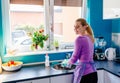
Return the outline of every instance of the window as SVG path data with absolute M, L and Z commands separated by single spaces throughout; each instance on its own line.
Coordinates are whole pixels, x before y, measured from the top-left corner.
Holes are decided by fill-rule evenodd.
M 17 47 L 17 53 L 31 52 L 34 51 L 30 49 L 32 41 L 31 36 L 32 33 L 33 35 L 33 32 L 40 29 L 40 28 L 44 28 L 45 32 L 45 34 L 48 34 L 49 36 L 49 37 L 45 44 L 45 50 L 54 50 L 54 41 L 59 41 L 60 49 L 64 49 L 68 48 L 69 49 L 73 48 L 73 43 L 75 38 L 75 34 L 73 28 L 74 23 L 75 19 L 82 16 L 82 12 L 81 14 L 82 8 L 82 0 L 4 0 L 2 1 L 3 11 L 3 22 L 4 32 L 6 32 L 6 34 L 4 34 L 6 38 L 5 39 L 6 53 L 8 52 L 6 51 L 13 49 L 15 47 Z M 26 49 L 21 49 L 24 48 Z M 69 28 L 69 32 L 68 30 Z M 21 50 L 18 50 L 19 49 Z
M 61 0 L 55 0 L 54 5 L 54 9 L 57 7 L 61 8 L 61 11 L 57 12 L 58 11 L 54 11 L 54 41 L 57 41 L 55 40 L 59 41 L 61 47 L 59 48 L 64 49 L 73 49 L 74 45 L 74 41 L 76 36 L 74 32 L 74 23 L 77 18 L 83 16 L 80 14 L 82 14 L 81 10 L 82 10 L 81 4 L 82 6 L 81 0 L 63 0 L 65 1 Z

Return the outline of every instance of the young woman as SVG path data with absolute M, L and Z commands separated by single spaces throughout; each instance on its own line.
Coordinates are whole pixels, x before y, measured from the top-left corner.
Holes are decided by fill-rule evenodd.
M 77 19 L 75 22 L 74 29 L 76 34 L 78 35 L 75 41 L 75 47 L 72 55 L 71 58 L 70 58 L 68 63 L 71 64 L 77 63 L 75 62 L 78 61 L 77 64 L 76 68 L 74 72 L 74 76 L 73 83 L 97 83 L 98 78 L 97 76 L 97 72 L 94 66 L 93 56 L 94 48 L 94 37 L 93 32 L 91 28 L 88 24 L 85 19 L 81 18 Z

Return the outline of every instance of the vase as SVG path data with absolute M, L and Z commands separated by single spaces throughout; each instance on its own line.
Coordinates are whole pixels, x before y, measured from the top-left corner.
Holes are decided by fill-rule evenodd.
M 59 50 L 59 47 L 55 47 L 56 50 Z
M 33 49 L 35 50 L 33 51 L 40 52 L 45 50 L 43 46 L 43 48 L 39 47 L 37 49 Z

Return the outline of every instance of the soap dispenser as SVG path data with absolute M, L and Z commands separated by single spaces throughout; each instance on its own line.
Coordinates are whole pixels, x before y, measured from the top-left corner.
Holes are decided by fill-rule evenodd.
M 47 53 L 45 56 L 45 66 L 48 67 L 50 66 L 49 57 Z

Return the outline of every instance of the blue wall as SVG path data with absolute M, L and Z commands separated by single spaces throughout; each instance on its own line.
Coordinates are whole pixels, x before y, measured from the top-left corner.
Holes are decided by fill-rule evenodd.
M 107 39 L 107 46 L 108 48 L 111 44 L 111 39 L 112 25 L 112 21 L 110 20 L 104 20 L 102 19 L 103 15 L 102 16 L 103 11 L 102 13 L 103 9 L 103 4 L 102 0 L 96 0 L 98 1 L 94 0 L 88 0 L 88 11 L 87 18 L 90 24 L 93 29 L 95 37 L 100 36 L 104 36 L 105 38 L 106 41 Z M 15 58 L 11 57 L 1 57 L 3 58 L 3 62 L 5 62 L 12 59 L 13 60 L 20 60 L 24 62 L 25 63 L 33 62 L 37 62 L 44 61 L 44 55 L 34 55 L 30 56 L 25 56 L 13 57 Z M 2 14 L 1 7 L 0 5 L 0 45 L 1 43 L 0 50 L 0 55 L 3 55 L 4 53 L 4 49 L 3 44 L 4 46 L 3 39 L 3 34 L 2 23 L 2 19 L 1 12 Z M 50 60 L 64 59 L 65 57 L 65 53 L 58 53 L 54 54 L 50 54 Z M 0 3 L 1 5 L 1 1 Z
M 3 62 L 6 62 L 10 60 L 16 60 L 23 61 L 23 63 L 27 63 L 40 62 L 44 62 L 45 60 L 45 54 L 40 54 L 42 55 L 38 54 L 37 55 L 33 55 L 21 56 L 8 57 L 4 58 Z M 50 61 L 57 60 L 62 60 L 66 58 L 66 53 L 68 53 L 72 54 L 72 52 L 63 52 L 59 53 L 50 53 L 48 54 L 50 59 Z
M 96 0 L 98 1 L 94 0 L 88 0 L 88 6 L 89 14 L 88 12 L 89 22 L 90 24 L 93 29 L 95 37 L 100 36 L 104 36 L 104 37 L 107 42 L 107 47 L 111 46 L 111 39 L 112 25 L 112 20 L 103 20 L 103 0 Z
M 120 18 L 118 19 L 114 19 L 112 22 L 112 33 L 120 33 Z

